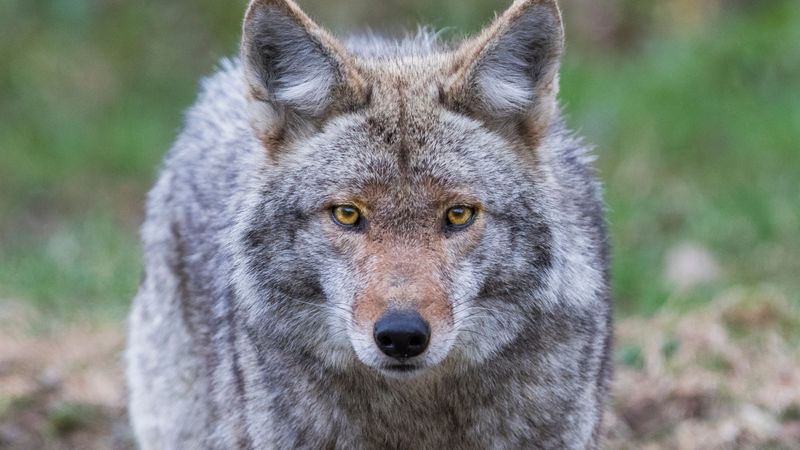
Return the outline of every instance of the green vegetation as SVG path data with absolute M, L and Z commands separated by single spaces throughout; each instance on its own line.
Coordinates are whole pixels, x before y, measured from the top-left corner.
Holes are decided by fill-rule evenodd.
M 570 46 L 562 79 L 562 98 L 571 123 L 598 148 L 600 170 L 606 186 L 614 248 L 615 293 L 622 313 L 650 313 L 662 307 L 680 307 L 705 301 L 735 288 L 769 289 L 800 303 L 800 45 L 800 4 L 796 1 L 746 2 L 730 0 L 734 6 L 688 23 L 656 23 L 638 28 L 628 40 L 593 43 L 594 35 L 575 22 L 569 25 Z M 72 0 L 29 1 L 11 0 L 0 3 L 0 255 L 0 303 L 13 300 L 31 304 L 55 318 L 122 317 L 141 273 L 137 234 L 145 192 L 155 176 L 159 161 L 180 126 L 181 111 L 191 103 L 200 77 L 210 72 L 218 58 L 235 53 L 244 1 L 183 0 L 166 3 Z M 476 0 L 474 8 L 458 0 L 399 2 L 349 8 L 318 0 L 300 1 L 324 23 L 342 28 L 354 24 L 425 21 L 472 31 L 505 4 Z M 707 248 L 721 268 L 721 276 L 695 289 L 675 290 L 664 279 L 666 253 L 684 241 Z M 634 20 L 656 20 L 655 7 L 669 2 L 641 1 L 632 13 L 628 2 L 609 2 Z M 566 7 L 577 17 L 582 3 L 565 0 Z
M 723 269 L 723 278 L 712 286 L 711 296 L 734 285 L 772 284 L 797 299 L 800 284 L 800 61 L 800 3 L 769 2 L 769 7 L 725 16 L 697 32 L 646 42 L 640 54 L 597 61 L 572 53 L 564 72 L 562 92 L 571 119 L 599 148 L 601 173 L 606 184 L 613 239 L 615 287 L 620 304 L 627 311 L 653 311 L 669 299 L 695 301 L 699 298 L 674 296 L 663 282 L 665 252 L 673 245 L 686 240 L 701 243 L 715 255 Z M 698 296 L 709 299 L 708 290 Z
M 55 406 L 49 413 L 49 424 L 52 432 L 56 435 L 65 435 L 82 428 L 87 428 L 98 419 L 94 417 L 100 413 L 93 406 L 76 403 L 66 403 Z

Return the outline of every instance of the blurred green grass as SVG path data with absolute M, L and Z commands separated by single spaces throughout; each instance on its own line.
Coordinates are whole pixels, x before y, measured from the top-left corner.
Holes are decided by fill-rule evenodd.
M 606 188 L 613 242 L 615 297 L 622 313 L 635 314 L 705 302 L 731 289 L 765 286 L 800 303 L 800 28 L 800 3 L 794 0 L 762 2 L 731 1 L 731 8 L 684 22 L 652 22 L 667 2 L 609 2 L 630 20 L 618 34 L 594 33 L 585 26 L 597 21 L 591 14 L 581 22 L 582 2 L 566 0 L 569 43 L 562 79 L 562 98 L 571 124 L 597 146 L 598 162 Z M 156 174 L 159 162 L 181 125 L 181 111 L 192 102 L 200 77 L 211 72 L 218 58 L 235 53 L 244 1 L 183 0 L 166 3 L 107 0 L 8 0 L 0 4 L 0 182 L 0 300 L 29 303 L 57 320 L 122 317 L 141 274 L 137 234 L 145 193 Z M 338 30 L 372 25 L 427 23 L 472 32 L 506 4 L 492 1 L 377 2 L 310 0 L 300 3 L 323 23 Z M 680 292 L 664 281 L 665 254 L 684 241 L 708 248 L 722 268 L 722 277 L 698 288 Z

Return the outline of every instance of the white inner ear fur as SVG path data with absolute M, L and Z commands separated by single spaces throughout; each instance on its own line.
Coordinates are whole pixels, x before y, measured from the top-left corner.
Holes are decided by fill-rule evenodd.
M 250 119 L 250 123 L 259 137 L 268 131 L 273 129 L 280 125 L 281 121 L 281 117 L 274 107 L 268 103 L 254 98 L 249 98 L 247 103 L 248 113 Z
M 528 109 L 533 100 L 534 92 L 534 86 L 531 80 L 525 73 L 512 65 L 498 65 L 494 67 L 483 68 L 478 78 L 477 83 L 481 93 L 481 100 L 490 110 L 500 113 L 515 113 L 522 112 Z
M 303 71 L 284 73 L 273 95 L 276 101 L 288 104 L 298 112 L 314 116 L 321 115 L 328 106 L 332 87 L 334 82 L 334 77 L 332 69 L 329 64 L 318 63 L 310 65 Z
M 337 64 L 330 50 L 314 36 L 315 30 L 307 28 L 316 26 L 300 22 L 282 9 L 271 5 L 263 6 L 258 4 L 248 17 L 245 27 L 245 35 L 242 53 L 250 85 L 254 91 L 264 94 L 263 99 L 269 101 L 279 114 L 292 113 L 307 118 L 320 117 L 330 105 L 330 98 L 336 78 Z
M 547 5 L 532 4 L 495 36 L 480 55 L 473 69 L 473 78 L 472 82 L 477 89 L 476 95 L 488 112 L 498 116 L 505 116 L 527 112 L 534 113 L 550 108 L 543 104 L 553 101 L 558 90 L 558 67 L 563 44 L 563 32 L 558 11 Z

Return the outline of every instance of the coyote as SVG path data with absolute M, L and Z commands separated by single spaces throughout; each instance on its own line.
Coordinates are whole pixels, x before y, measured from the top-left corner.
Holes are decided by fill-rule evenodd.
M 253 448 L 364 449 L 596 449 L 611 370 L 612 313 L 609 297 L 608 248 L 601 193 L 586 145 L 565 127 L 557 100 L 560 58 L 565 44 L 561 16 L 555 0 L 518 0 L 478 35 L 460 42 L 443 42 L 429 31 L 399 41 L 368 35 L 336 40 L 289 0 L 252 0 L 245 14 L 240 58 L 224 63 L 204 84 L 149 196 L 142 233 L 146 271 L 130 316 L 127 362 L 131 421 L 143 449 Z

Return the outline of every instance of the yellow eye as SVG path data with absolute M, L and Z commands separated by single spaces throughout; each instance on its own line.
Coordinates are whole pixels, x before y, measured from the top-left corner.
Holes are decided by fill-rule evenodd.
M 361 218 L 361 214 L 358 208 L 350 205 L 341 205 L 339 206 L 335 206 L 332 211 L 332 216 L 335 222 L 341 225 L 350 227 L 357 226 L 359 223 Z
M 475 213 L 475 209 L 467 206 L 456 206 L 449 209 L 446 214 L 447 225 L 456 228 L 462 228 L 470 225 L 474 219 Z

